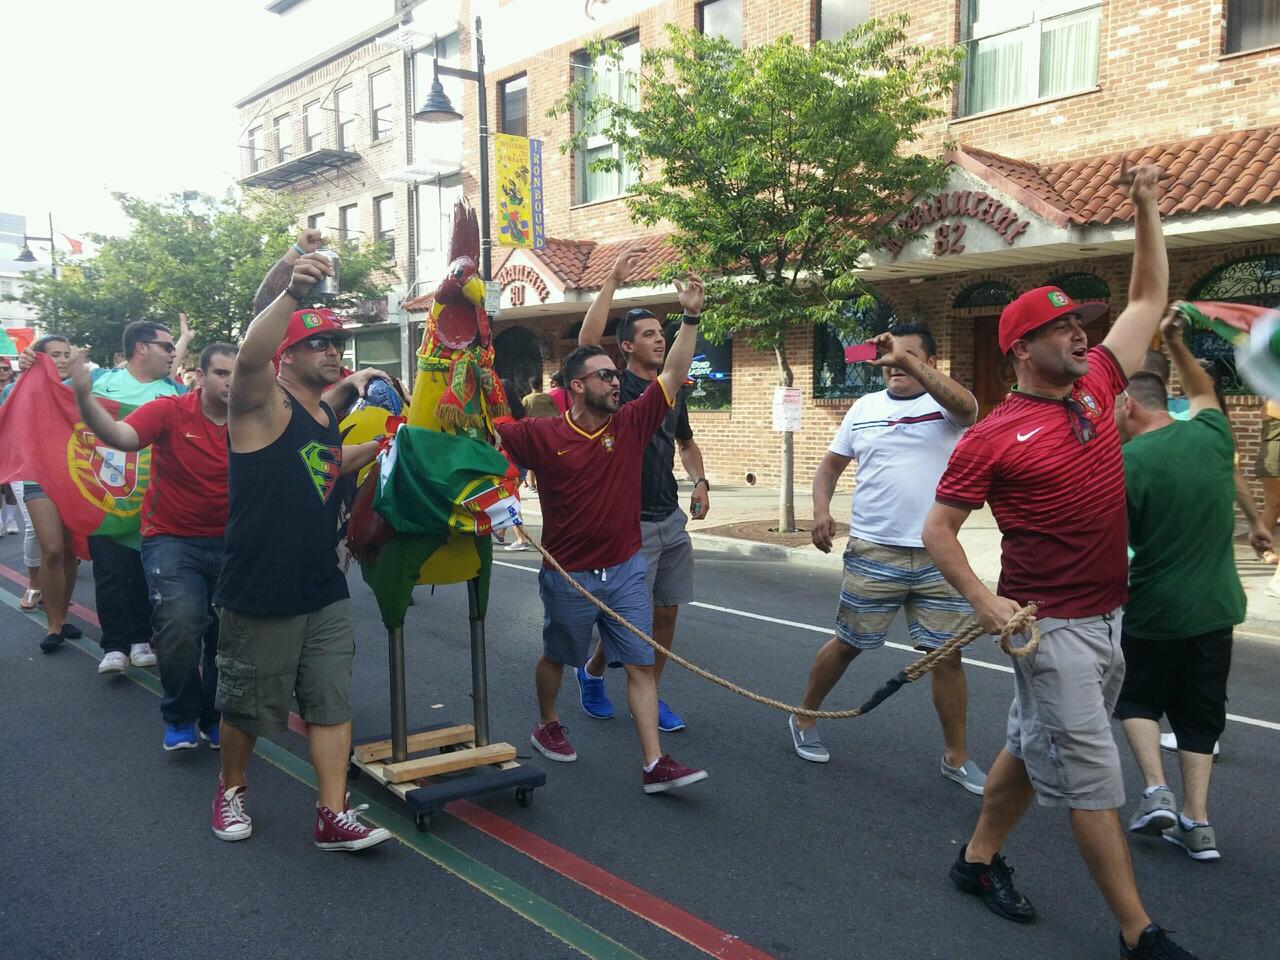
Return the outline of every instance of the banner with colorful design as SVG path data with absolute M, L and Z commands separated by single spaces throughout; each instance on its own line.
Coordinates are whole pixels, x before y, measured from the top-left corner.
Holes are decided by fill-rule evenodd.
M 503 246 L 539 249 L 545 246 L 544 201 L 542 169 L 542 141 L 508 134 L 495 134 L 495 165 L 499 197 L 498 216 L 499 231 L 498 243 Z
M 77 553 L 87 548 L 79 539 L 93 535 L 108 535 L 132 547 L 138 548 L 141 504 L 151 473 L 150 449 L 127 453 L 103 446 L 80 417 L 73 391 L 59 380 L 54 362 L 46 355 L 38 353 L 35 365 L 19 378 L 0 412 L 0 483 L 15 481 L 36 481 L 55 504 L 65 525 L 77 536 Z M 116 420 L 127 416 L 136 406 L 99 398 L 99 402 Z

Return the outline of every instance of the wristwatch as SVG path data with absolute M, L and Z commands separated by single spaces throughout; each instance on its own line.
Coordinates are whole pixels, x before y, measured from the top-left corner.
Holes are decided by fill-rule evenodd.
M 704 477 L 695 480 L 693 486 L 696 491 L 697 484 L 704 484 L 708 493 L 710 492 L 711 488 L 709 481 Z

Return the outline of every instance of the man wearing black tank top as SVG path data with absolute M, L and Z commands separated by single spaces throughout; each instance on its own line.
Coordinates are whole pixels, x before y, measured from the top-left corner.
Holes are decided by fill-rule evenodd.
M 318 849 L 359 851 L 389 838 L 389 831 L 366 827 L 346 805 L 346 774 L 351 742 L 349 689 L 354 643 L 346 581 L 337 564 L 341 476 L 356 472 L 375 457 L 377 442 L 343 448 L 334 412 L 320 396 L 341 377 L 341 359 L 347 336 L 337 316 L 326 309 L 297 309 L 314 284 L 332 271 L 327 258 L 309 253 L 294 261 L 289 286 L 250 324 L 232 373 L 229 401 L 229 514 L 226 535 L 226 560 L 214 598 L 220 617 L 217 705 L 222 714 L 221 774 L 213 804 L 212 831 L 229 842 L 249 838 L 253 826 L 245 807 L 245 772 L 256 738 L 286 729 L 291 701 L 296 695 L 301 717 L 309 724 L 308 740 L 318 786 L 314 840 Z

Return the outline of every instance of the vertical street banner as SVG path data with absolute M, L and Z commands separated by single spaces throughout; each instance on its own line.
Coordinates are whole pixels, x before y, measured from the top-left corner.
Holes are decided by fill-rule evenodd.
M 495 134 L 495 163 L 499 200 L 498 209 L 498 245 L 540 250 L 545 244 L 544 223 L 544 198 L 542 172 L 542 141 L 508 134 Z

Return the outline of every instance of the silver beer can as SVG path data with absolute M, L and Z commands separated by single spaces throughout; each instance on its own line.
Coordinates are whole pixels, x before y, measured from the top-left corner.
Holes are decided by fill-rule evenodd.
M 324 249 L 316 252 L 328 260 L 332 270 L 331 274 L 324 277 L 314 288 L 312 292 L 315 296 L 330 297 L 336 296 L 340 291 L 341 258 L 335 250 Z

